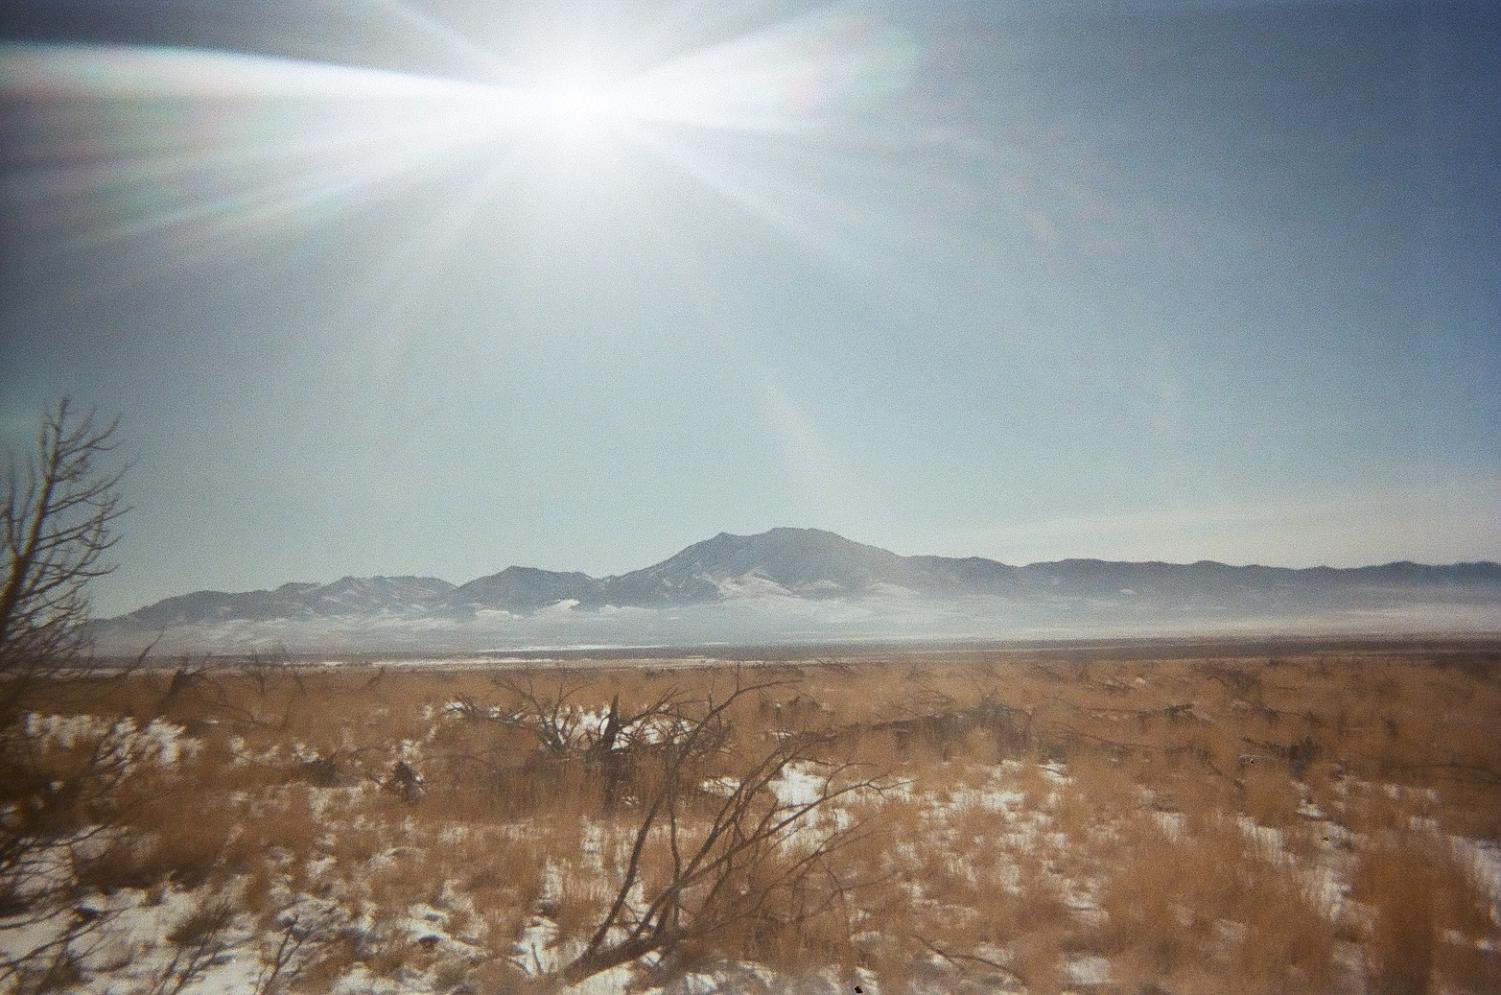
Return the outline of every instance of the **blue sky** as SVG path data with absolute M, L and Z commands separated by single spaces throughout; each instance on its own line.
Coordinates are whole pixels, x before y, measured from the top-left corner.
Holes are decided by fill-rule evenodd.
M 907 553 L 983 554 L 1014 563 L 1071 556 L 1313 565 L 1501 558 L 1501 64 L 1501 17 L 1490 4 L 1078 4 L 687 2 L 634 4 L 346 2 L 115 5 L 27 2 L 4 13 L 4 279 L 0 291 L 0 423 L 11 446 L 25 445 L 41 405 L 62 392 L 120 415 L 133 467 L 120 571 L 99 588 L 99 609 L 114 612 L 193 588 L 241 589 L 358 573 L 426 573 L 461 581 L 516 563 L 603 573 L 633 569 L 716 532 L 812 525 Z M 498 124 L 466 94 L 430 97 L 432 81 L 545 97 L 540 114 Z M 645 78 L 650 94 L 622 110 L 616 92 Z M 379 69 L 378 86 L 333 65 Z

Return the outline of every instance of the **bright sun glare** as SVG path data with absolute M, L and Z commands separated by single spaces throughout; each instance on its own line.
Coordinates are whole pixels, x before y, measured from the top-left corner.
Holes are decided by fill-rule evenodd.
M 608 138 L 622 126 L 642 113 L 643 108 L 633 97 L 626 83 L 589 70 L 572 70 L 551 76 L 534 85 L 521 90 L 516 94 L 526 125 L 573 142 L 595 142 Z

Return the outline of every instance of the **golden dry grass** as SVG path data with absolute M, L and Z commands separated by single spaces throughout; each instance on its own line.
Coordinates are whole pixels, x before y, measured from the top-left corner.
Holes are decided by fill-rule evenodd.
M 782 682 L 742 701 L 723 749 L 690 772 L 688 817 L 702 819 L 715 803 L 698 785 L 732 773 L 791 729 L 816 734 L 820 758 L 890 775 L 890 791 L 846 799 L 840 815 L 869 828 L 825 869 L 847 889 L 816 918 L 792 928 L 795 895 L 780 895 L 754 916 L 677 952 L 677 967 L 748 959 L 797 975 L 827 967 L 874 970 L 888 993 L 933 977 L 1004 980 L 1034 992 L 1065 990 L 1075 959 L 1100 955 L 1112 965 L 1106 991 L 1403 992 L 1495 990 L 1497 901 L 1474 870 L 1473 847 L 1501 844 L 1501 667 L 1495 647 L 1482 644 L 1277 653 L 1105 650 L 995 652 L 757 667 L 500 671 L 350 668 L 204 672 L 183 683 L 164 671 L 60 686 L 55 712 L 174 723 L 201 746 L 170 767 L 144 765 L 114 798 L 129 833 L 82 865 L 98 889 L 213 886 L 262 917 L 297 892 L 355 903 L 381 924 L 417 905 L 447 909 L 449 929 L 488 953 L 476 963 L 444 962 L 444 973 L 491 992 L 523 983 L 510 950 L 529 918 L 545 914 L 565 941 L 586 937 L 611 899 L 639 807 L 661 777 L 648 750 L 628 754 L 610 793 L 599 765 L 546 751 L 531 730 L 499 719 L 525 704 L 518 688 L 599 712 L 616 696 L 627 713 L 674 691 L 689 700 L 725 695 L 746 676 Z M 433 958 L 384 925 L 362 942 L 332 942 L 298 981 L 306 991 L 324 990 L 356 963 L 383 977 Z M 388 790 L 399 761 L 423 778 L 420 799 Z M 662 847 L 647 851 L 645 877 L 664 880 Z M 1358 978 L 1337 954 L 1342 940 L 1358 945 Z

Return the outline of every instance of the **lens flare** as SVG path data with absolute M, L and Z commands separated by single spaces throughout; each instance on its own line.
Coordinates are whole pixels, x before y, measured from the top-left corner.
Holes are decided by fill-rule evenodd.
M 7 195 L 21 237 L 58 252 L 122 240 L 132 243 L 131 261 L 144 266 L 189 264 L 209 253 L 284 239 L 289 226 L 316 226 L 336 211 L 362 209 L 413 184 L 436 184 L 449 174 L 483 173 L 498 198 L 554 170 L 570 184 L 631 182 L 631 173 L 613 168 L 623 150 L 638 151 L 631 168 L 674 169 L 783 228 L 804 208 L 746 191 L 798 190 L 796 177 L 756 177 L 753 161 L 716 165 L 715 133 L 775 142 L 812 137 L 859 137 L 909 83 L 917 65 L 915 47 L 902 33 L 867 17 L 822 12 L 631 72 L 605 71 L 582 60 L 525 78 L 508 65 L 502 83 L 242 53 L 162 46 L 0 45 L 0 106 L 8 139 L 0 160 L 7 170 Z M 572 162 L 604 162 L 608 152 L 612 168 L 561 169 Z M 464 62 L 471 68 L 483 61 L 466 42 Z

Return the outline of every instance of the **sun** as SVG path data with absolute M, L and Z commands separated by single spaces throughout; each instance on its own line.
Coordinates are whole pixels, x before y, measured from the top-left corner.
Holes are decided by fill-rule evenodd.
M 517 91 L 515 95 L 521 121 L 529 129 L 573 145 L 606 143 L 616 139 L 629 124 L 642 118 L 648 112 L 644 102 L 628 81 L 593 69 L 571 67 L 546 75 L 535 83 Z

